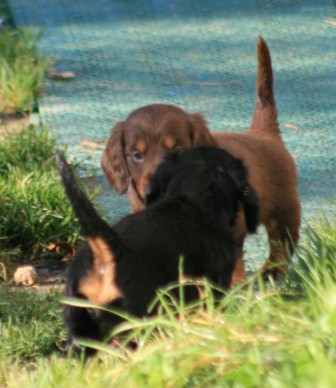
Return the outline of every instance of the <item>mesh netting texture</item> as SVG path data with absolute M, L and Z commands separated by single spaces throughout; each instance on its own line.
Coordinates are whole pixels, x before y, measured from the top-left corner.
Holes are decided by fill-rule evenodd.
M 259 33 L 265 38 L 271 51 L 275 76 L 275 93 L 283 139 L 295 159 L 299 174 L 299 187 L 303 210 L 304 226 L 323 209 L 327 212 L 336 206 L 328 200 L 336 198 L 336 136 L 336 26 L 327 21 L 336 16 L 336 10 L 331 0 L 140 0 L 136 1 L 116 0 L 8 0 L 16 23 L 20 27 L 42 28 L 43 34 L 39 47 L 43 53 L 58 60 L 55 66 L 58 71 L 74 71 L 76 78 L 67 82 L 47 80 L 38 105 L 42 121 L 49 126 L 59 145 L 68 147 L 68 153 L 86 169 L 99 177 L 99 181 L 106 182 L 100 167 L 101 148 L 94 148 L 89 144 L 101 144 L 106 141 L 115 122 L 124 119 L 133 109 L 146 104 L 160 102 L 175 104 L 190 112 L 199 112 L 205 115 L 211 130 L 244 131 L 249 125 L 254 107 L 256 71 L 256 46 Z M 129 211 L 128 203 L 103 184 L 103 193 L 99 200 L 103 212 L 114 222 Z M 260 237 L 252 239 L 251 246 L 247 250 L 254 267 L 266 252 L 263 232 Z

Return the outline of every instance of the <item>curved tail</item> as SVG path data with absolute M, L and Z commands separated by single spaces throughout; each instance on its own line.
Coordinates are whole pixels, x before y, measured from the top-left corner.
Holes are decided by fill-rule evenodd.
M 120 248 L 120 240 L 117 234 L 109 224 L 101 218 L 84 192 L 79 188 L 72 170 L 62 154 L 58 150 L 56 153 L 56 159 L 59 170 L 61 176 L 64 189 L 70 202 L 81 227 L 82 232 L 91 247 L 91 242 L 98 238 L 104 241 L 106 247 L 107 245 L 116 255 Z
M 260 35 L 259 37 L 257 49 L 258 61 L 258 66 L 256 88 L 256 98 L 255 109 L 250 128 L 250 131 L 257 132 L 261 135 L 279 135 L 280 131 L 277 118 L 277 112 L 273 88 L 273 72 L 270 51 L 264 39 Z

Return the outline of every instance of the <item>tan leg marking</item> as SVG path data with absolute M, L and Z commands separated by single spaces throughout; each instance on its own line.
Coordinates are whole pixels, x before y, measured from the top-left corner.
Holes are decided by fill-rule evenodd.
M 88 298 L 88 300 L 98 305 L 105 305 L 114 301 L 122 296 L 121 292 L 115 282 L 115 276 L 116 266 L 114 254 L 104 240 L 99 237 L 94 238 L 86 238 L 93 254 L 93 267 L 91 273 L 79 283 L 79 291 Z

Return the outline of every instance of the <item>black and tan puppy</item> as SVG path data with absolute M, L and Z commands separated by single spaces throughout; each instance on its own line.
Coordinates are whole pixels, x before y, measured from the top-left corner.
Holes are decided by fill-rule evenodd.
M 125 217 L 113 227 L 109 226 L 98 214 L 83 192 L 77 185 L 71 169 L 62 156 L 58 154 L 58 163 L 64 187 L 78 219 L 87 244 L 77 255 L 69 269 L 66 287 L 66 296 L 85 299 L 102 306 L 114 306 L 140 318 L 147 314 L 147 307 L 158 289 L 169 284 L 178 282 L 179 257 L 184 256 L 184 275 L 188 277 L 205 277 L 225 289 L 229 289 L 236 258 L 236 245 L 233 232 L 233 227 L 238 209 L 243 208 L 248 231 L 255 232 L 258 222 L 258 208 L 257 199 L 247 180 L 247 173 L 242 163 L 223 150 L 215 147 L 200 147 L 181 152 L 174 152 L 169 154 L 151 179 L 147 196 L 147 206 L 145 210 Z M 65 320 L 69 344 L 74 345 L 76 338 L 103 339 L 107 332 L 121 320 L 112 314 L 106 315 L 90 309 L 65 306 Z M 190 300 L 197 297 L 196 290 L 191 288 L 186 294 L 186 299 Z

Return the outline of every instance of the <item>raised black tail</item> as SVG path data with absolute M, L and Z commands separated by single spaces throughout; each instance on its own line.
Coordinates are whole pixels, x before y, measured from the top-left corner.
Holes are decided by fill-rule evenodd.
M 106 241 L 115 253 L 119 249 L 120 243 L 118 235 L 108 223 L 101 218 L 84 192 L 79 187 L 73 172 L 70 166 L 66 161 L 63 155 L 58 151 L 56 151 L 56 159 L 64 188 L 72 206 L 75 214 L 80 224 L 82 232 L 86 238 L 95 237 L 99 237 Z
M 256 96 L 255 109 L 250 128 L 251 132 L 257 132 L 261 135 L 279 135 L 280 132 L 277 117 L 277 112 L 273 87 L 273 72 L 270 51 L 264 39 L 260 35 L 258 42 L 257 50 L 258 60 L 258 66 L 256 88 Z

